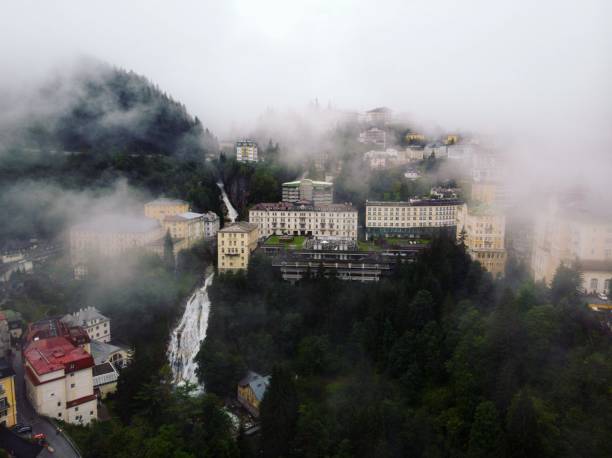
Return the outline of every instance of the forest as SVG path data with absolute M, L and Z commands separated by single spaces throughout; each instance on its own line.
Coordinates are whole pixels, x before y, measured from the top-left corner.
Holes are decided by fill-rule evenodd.
M 218 276 L 210 291 L 212 303 L 208 334 L 197 359 L 207 392 L 230 397 L 247 369 L 273 375 L 261 407 L 262 441 L 240 449 L 243 456 L 290 457 L 349 457 L 458 456 L 475 457 L 610 456 L 612 359 L 609 330 L 584 305 L 575 291 L 581 274 L 565 266 L 560 267 L 550 289 L 528 279 L 522 267 L 512 263 L 505 279 L 495 281 L 452 240 L 435 240 L 417 263 L 403 265 L 392 278 L 373 285 L 361 285 L 330 279 L 304 280 L 294 285 L 279 280 L 266 258 L 256 256 L 247 274 Z

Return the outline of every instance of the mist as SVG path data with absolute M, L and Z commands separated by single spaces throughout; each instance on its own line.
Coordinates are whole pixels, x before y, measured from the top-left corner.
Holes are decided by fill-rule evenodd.
M 318 148 L 318 137 L 335 124 L 332 120 L 313 119 L 309 106 L 317 98 L 322 108 L 330 105 L 340 110 L 363 110 L 384 105 L 407 115 L 424 129 L 467 131 L 492 137 L 510 160 L 508 170 L 531 187 L 569 181 L 592 185 L 603 182 L 612 168 L 611 144 L 612 100 L 612 45 L 606 34 L 612 12 L 609 2 L 593 0 L 579 3 L 571 1 L 515 2 L 501 5 L 483 1 L 460 3 L 449 1 L 383 1 L 374 6 L 366 2 L 324 1 L 284 2 L 269 0 L 258 2 L 237 1 L 208 4 L 187 1 L 180 9 L 164 2 L 111 2 L 87 6 L 71 0 L 49 3 L 9 2 L 0 18 L 1 89 L 3 101 L 44 111 L 33 99 L 22 96 L 54 74 L 73 69 L 75 60 L 87 56 L 143 74 L 181 102 L 221 139 L 283 133 L 275 137 L 296 152 Z M 15 111 L 3 110 L 0 120 L 4 125 L 14 119 Z

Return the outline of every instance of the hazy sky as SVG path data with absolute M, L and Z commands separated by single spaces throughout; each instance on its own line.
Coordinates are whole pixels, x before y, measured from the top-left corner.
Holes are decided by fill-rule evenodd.
M 612 2 L 604 0 L 498 1 L 443 0 L 408 1 L 293 1 L 281 0 L 245 1 L 49 1 L 3 0 L 0 18 L 0 84 L 18 84 L 46 73 L 50 67 L 78 55 L 90 55 L 145 75 L 178 99 L 222 137 L 229 127 L 248 124 L 269 105 L 281 110 L 302 107 L 316 97 L 324 105 L 330 100 L 337 107 L 359 109 L 385 105 L 446 127 L 527 129 L 531 135 L 568 135 L 595 137 L 598 144 L 610 139 L 612 120 Z

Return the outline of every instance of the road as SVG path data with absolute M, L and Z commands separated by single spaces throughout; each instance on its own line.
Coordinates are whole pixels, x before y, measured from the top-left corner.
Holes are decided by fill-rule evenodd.
M 18 422 L 27 424 L 32 426 L 33 434 L 44 432 L 53 451 L 52 453 L 47 449 L 43 450 L 39 456 L 41 458 L 51 457 L 72 458 L 80 458 L 80 456 L 72 447 L 62 434 L 57 434 L 55 427 L 45 418 L 39 416 L 32 407 L 25 394 L 24 372 L 21 354 L 18 350 L 12 357 L 13 367 L 16 373 L 15 382 L 17 401 L 17 418 Z

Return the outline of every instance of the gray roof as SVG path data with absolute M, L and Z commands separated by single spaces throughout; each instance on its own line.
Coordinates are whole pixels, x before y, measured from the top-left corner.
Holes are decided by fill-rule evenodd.
M 156 206 L 159 205 L 170 205 L 187 204 L 187 202 L 179 199 L 175 199 L 162 197 L 152 201 L 146 203 L 146 205 L 152 205 Z
M 231 224 L 231 225 L 225 227 L 218 232 L 234 233 L 236 232 L 239 233 L 247 233 L 252 231 L 258 229 L 257 224 L 247 222 L 243 221 L 239 221 Z
M 82 326 L 86 324 L 86 323 L 95 319 L 105 321 L 109 320 L 106 316 L 102 315 L 95 307 L 90 306 L 73 313 L 65 315 L 62 319 L 62 321 L 68 324 L 75 326 Z
M 249 371 L 246 376 L 239 382 L 239 386 L 243 387 L 250 386 L 257 400 L 261 401 L 270 382 L 271 376 L 263 376 L 253 371 Z
M 94 359 L 95 364 L 101 364 L 108 360 L 110 355 L 118 351 L 122 350 L 121 347 L 107 343 L 102 342 L 95 340 L 90 341 L 91 354 Z
M 93 368 L 93 376 L 95 377 L 101 375 L 112 373 L 116 372 L 111 363 L 105 362 L 107 363 L 100 364 L 96 363 L 96 364 Z

